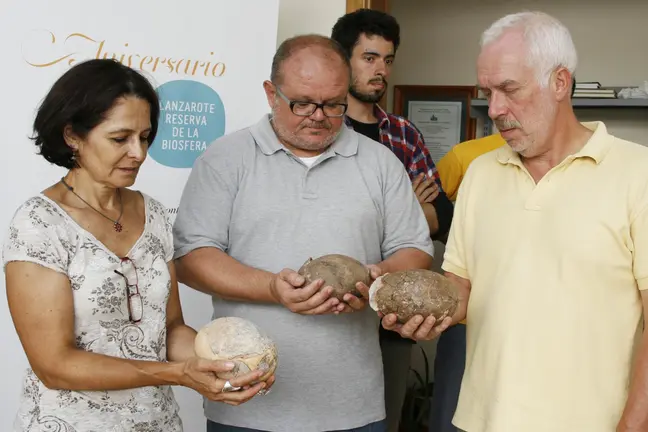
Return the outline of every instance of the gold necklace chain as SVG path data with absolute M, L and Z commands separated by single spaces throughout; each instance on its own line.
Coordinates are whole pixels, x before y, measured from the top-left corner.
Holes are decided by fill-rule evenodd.
M 63 176 L 61 179 L 62 184 L 71 192 L 87 205 L 89 207 L 102 216 L 107 219 L 111 221 L 116 232 L 121 232 L 123 228 L 122 224 L 119 222 L 123 214 L 124 207 L 122 201 L 121 193 L 120 189 L 117 189 L 118 194 L 120 203 L 121 209 L 119 216 L 116 220 L 113 219 L 104 214 L 91 205 L 75 192 L 73 188 L 69 185 L 68 185 L 65 180 Z

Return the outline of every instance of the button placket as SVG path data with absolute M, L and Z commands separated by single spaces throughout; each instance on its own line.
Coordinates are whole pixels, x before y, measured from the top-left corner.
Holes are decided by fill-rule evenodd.
M 318 197 L 317 193 L 313 190 L 309 189 L 309 176 L 311 173 L 311 168 L 306 167 L 302 179 L 302 190 L 301 197 L 304 199 L 317 199 Z
M 555 187 L 555 176 L 561 174 L 564 170 L 564 166 L 558 165 L 549 171 L 535 186 L 526 201 L 525 206 L 525 210 L 540 211 L 545 204 L 545 199 L 550 196 L 552 191 Z

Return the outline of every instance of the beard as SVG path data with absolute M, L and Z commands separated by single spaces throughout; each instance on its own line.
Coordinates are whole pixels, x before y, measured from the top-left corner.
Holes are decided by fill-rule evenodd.
M 353 84 L 350 86 L 349 93 L 355 98 L 364 103 L 379 103 L 387 89 L 387 84 L 386 80 L 382 79 L 374 79 L 369 81 L 369 83 L 381 82 L 384 83 L 384 88 L 381 90 L 376 90 L 368 92 L 362 92 L 359 88 L 358 80 L 354 80 Z

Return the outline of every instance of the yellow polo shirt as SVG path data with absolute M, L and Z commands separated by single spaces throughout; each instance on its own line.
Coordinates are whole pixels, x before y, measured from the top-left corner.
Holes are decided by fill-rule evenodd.
M 446 194 L 451 201 L 455 201 L 458 189 L 470 164 L 475 158 L 500 147 L 506 145 L 506 141 L 499 134 L 496 134 L 460 143 L 456 145 L 442 158 L 436 164 L 443 189 Z
M 642 329 L 642 305 L 639 291 L 648 289 L 648 148 L 608 135 L 604 123 L 584 123 L 595 133 L 581 151 L 567 158 L 552 170 L 536 185 L 516 154 L 507 146 L 479 157 L 470 166 L 459 190 L 454 218 L 444 258 L 443 269 L 470 280 L 472 285 L 468 308 L 466 368 L 454 421 L 455 426 L 468 432 L 614 432 L 626 402 L 633 356 L 639 343 Z

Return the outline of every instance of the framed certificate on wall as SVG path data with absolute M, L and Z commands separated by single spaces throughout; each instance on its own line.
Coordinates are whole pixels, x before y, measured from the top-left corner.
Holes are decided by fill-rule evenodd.
M 476 131 L 476 121 L 470 115 L 471 100 L 477 97 L 478 91 L 476 86 L 439 86 L 417 85 L 396 85 L 394 89 L 394 113 L 410 120 L 420 131 L 433 160 L 437 161 L 441 158 L 455 145 L 461 142 L 474 139 Z

